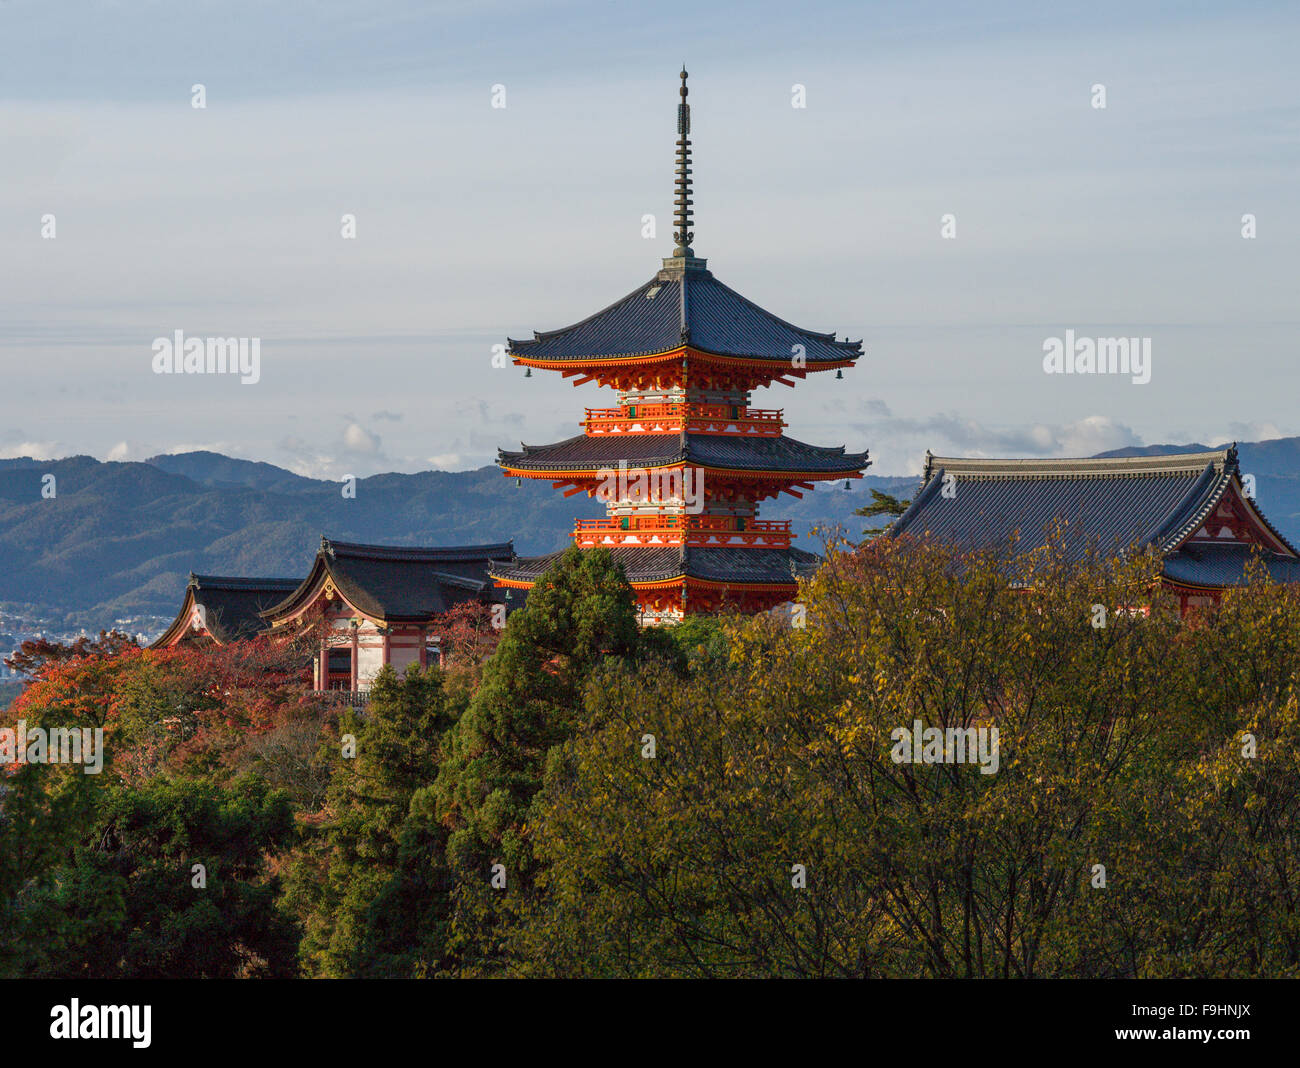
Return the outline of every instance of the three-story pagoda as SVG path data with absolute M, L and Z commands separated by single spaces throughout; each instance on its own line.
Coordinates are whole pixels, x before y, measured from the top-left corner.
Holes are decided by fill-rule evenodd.
M 794 598 L 797 576 L 817 566 L 818 556 L 791 546 L 791 522 L 758 519 L 759 503 L 783 492 L 799 497 L 817 482 L 861 477 L 869 454 L 811 445 L 786 436 L 782 411 L 749 407 L 752 390 L 779 382 L 790 387 L 811 372 L 849 368 L 862 354 L 862 343 L 799 328 L 765 311 L 719 281 L 693 252 L 690 114 L 686 70 L 682 70 L 676 151 L 675 249 L 653 278 L 614 304 L 572 326 L 507 343 L 515 365 L 558 371 L 577 385 L 592 382 L 618 390 L 617 407 L 586 410 L 582 434 L 557 443 L 499 452 L 499 463 L 508 477 L 548 480 L 568 495 L 582 491 L 606 501 L 605 518 L 579 521 L 572 535 L 580 547 L 609 547 L 635 590 L 643 623 L 673 622 L 688 612 L 763 610 Z M 492 576 L 499 586 L 529 589 L 559 554 L 494 565 Z

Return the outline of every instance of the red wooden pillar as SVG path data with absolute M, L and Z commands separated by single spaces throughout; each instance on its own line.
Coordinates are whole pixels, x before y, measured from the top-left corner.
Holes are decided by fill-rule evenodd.
M 328 682 L 329 651 L 328 632 L 322 634 L 319 645 L 319 662 L 317 672 L 317 689 L 323 691 L 329 689 Z
M 354 692 L 358 690 L 359 631 L 358 623 L 354 620 L 351 625 L 351 653 L 350 676 L 350 689 Z

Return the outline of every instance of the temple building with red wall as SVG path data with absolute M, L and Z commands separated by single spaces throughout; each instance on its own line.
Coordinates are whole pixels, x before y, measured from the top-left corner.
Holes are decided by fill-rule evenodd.
M 291 633 L 304 623 L 320 626 L 313 676 L 315 690 L 367 691 L 382 667 L 391 664 L 400 674 L 408 665 L 438 663 L 440 655 L 438 618 L 463 602 L 491 603 L 499 600 L 488 573 L 491 564 L 514 559 L 512 542 L 452 547 L 376 546 L 334 541 L 324 537 L 308 576 L 262 614 L 273 636 Z
M 1300 582 L 1300 553 L 1270 524 L 1245 487 L 1235 447 L 1203 452 L 1074 459 L 986 459 L 927 456 L 921 486 L 907 510 L 891 526 L 886 536 L 932 538 L 961 548 L 976 550 L 1014 544 L 1017 552 L 1030 552 L 1045 545 L 1054 531 L 1062 532 L 1066 549 L 1080 556 L 1091 549 L 1119 554 L 1134 546 L 1155 551 L 1162 560 L 1161 584 L 1177 598 L 1182 615 L 1216 603 L 1225 589 L 1245 582 L 1252 562 L 1257 562 L 1274 582 Z
M 508 477 L 546 480 L 569 495 L 584 492 L 606 502 L 605 518 L 577 522 L 572 537 L 581 548 L 607 547 L 623 567 L 636 595 L 642 623 L 671 622 L 693 612 L 765 610 L 795 597 L 796 577 L 816 567 L 819 556 L 792 546 L 791 522 L 759 518 L 760 503 L 784 493 L 800 496 L 817 482 L 860 478 L 869 454 L 808 444 L 785 435 L 782 411 L 749 407 L 752 390 L 779 382 L 789 387 L 813 372 L 841 371 L 862 356 L 862 343 L 800 328 L 764 310 L 718 280 L 693 250 L 690 114 L 684 69 L 678 111 L 675 250 L 651 279 L 605 309 L 571 326 L 507 343 L 515 365 L 558 372 L 578 385 L 592 382 L 617 390 L 617 406 L 586 410 L 582 434 L 560 442 L 500 452 L 498 463 Z M 492 567 L 493 579 L 504 588 L 530 589 L 558 553 Z

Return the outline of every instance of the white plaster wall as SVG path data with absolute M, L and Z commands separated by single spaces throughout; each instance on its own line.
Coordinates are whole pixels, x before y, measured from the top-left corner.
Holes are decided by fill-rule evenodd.
M 361 647 L 358 652 L 358 689 L 369 689 L 371 683 L 383 666 L 383 648 L 378 646 L 374 648 Z

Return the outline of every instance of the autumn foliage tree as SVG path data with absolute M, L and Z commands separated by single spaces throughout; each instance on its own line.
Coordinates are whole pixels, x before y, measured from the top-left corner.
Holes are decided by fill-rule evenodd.
M 42 638 L 24 640 L 17 651 L 4 658 L 4 664 L 16 673 L 31 678 L 40 677 L 50 667 L 81 659 L 111 656 L 130 648 L 139 647 L 135 637 L 115 629 L 100 631 L 97 637 L 81 636 L 70 643 L 55 642 Z
M 1296 974 L 1298 966 L 1294 901 L 1300 872 L 1295 684 L 1300 668 L 1300 599 L 1292 588 L 1258 583 L 1192 626 L 1181 622 L 1159 594 L 1158 562 L 1140 554 L 1074 560 L 1061 543 L 1035 554 L 963 554 L 925 543 L 873 541 L 858 551 L 837 551 L 801 591 L 805 628 L 761 616 L 733 626 L 728 670 L 686 682 L 661 673 L 609 677 L 591 690 L 579 733 L 554 758 L 529 820 L 544 889 L 507 938 L 517 972 L 540 975 L 1013 977 Z M 898 763 L 895 731 L 919 721 L 934 728 L 998 728 L 1001 760 L 991 775 L 972 763 Z M 1258 741 L 1255 756 L 1242 755 L 1247 732 Z M 644 754 L 647 734 L 658 742 L 652 759 Z
M 47 656 L 0 725 L 13 732 L 70 728 L 102 731 L 103 768 L 90 775 L 78 764 L 13 763 L 0 770 L 0 948 L 0 974 L 85 977 L 286 975 L 296 968 L 297 932 L 278 909 L 279 888 L 268 859 L 293 844 L 293 805 L 313 796 L 316 789 L 273 758 L 277 733 L 310 723 L 310 754 L 329 711 L 302 685 L 302 659 L 293 649 L 258 639 L 243 643 L 148 650 L 117 642 L 70 656 Z M 201 889 L 191 883 L 194 863 L 203 864 L 210 879 Z

